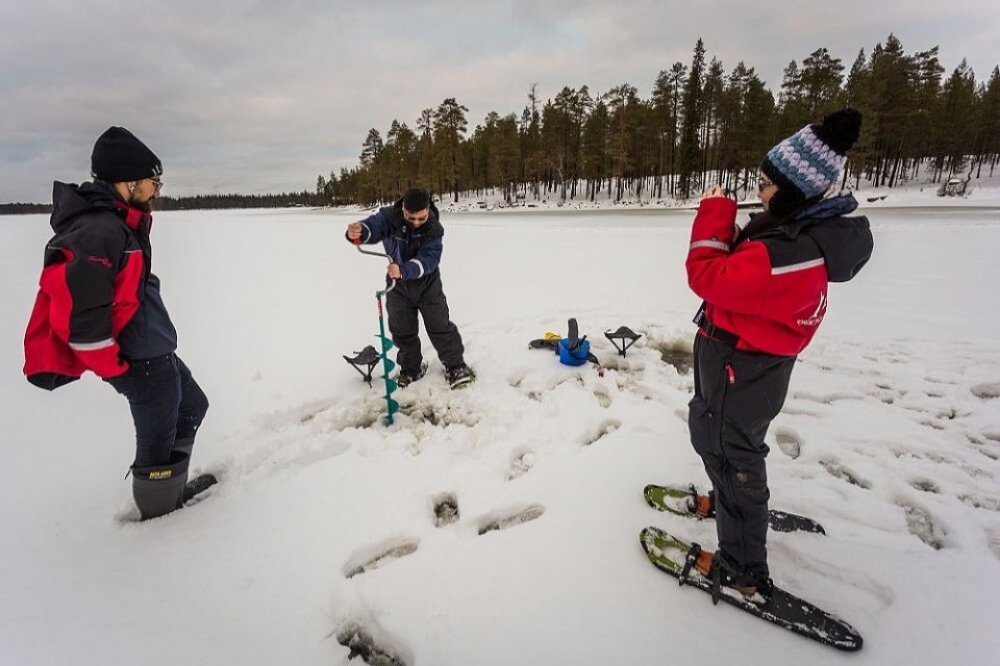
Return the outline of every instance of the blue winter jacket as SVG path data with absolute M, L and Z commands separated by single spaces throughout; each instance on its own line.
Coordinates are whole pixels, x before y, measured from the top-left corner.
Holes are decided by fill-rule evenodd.
M 440 222 L 438 210 L 434 204 L 430 204 L 429 218 L 419 229 L 406 222 L 402 212 L 402 199 L 393 205 L 381 208 L 374 214 L 362 221 L 362 243 L 367 244 L 382 242 L 386 252 L 400 268 L 403 280 L 415 280 L 431 274 L 438 269 L 443 249 L 443 227 Z

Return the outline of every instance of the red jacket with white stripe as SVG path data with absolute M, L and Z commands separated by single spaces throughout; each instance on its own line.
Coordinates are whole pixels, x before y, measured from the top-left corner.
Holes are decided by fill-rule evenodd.
M 129 366 L 121 357 L 117 337 L 139 310 L 148 274 L 148 243 L 149 213 L 128 206 L 98 185 L 87 183 L 79 186 L 56 183 L 51 224 L 56 234 L 47 244 L 38 292 L 25 335 L 25 374 L 31 383 L 50 390 L 76 380 L 88 369 L 104 379 L 125 373 Z
M 851 194 L 820 201 L 776 226 L 755 224 L 765 219 L 753 220 L 747 228 L 748 232 L 737 237 L 735 223 L 737 207 L 733 199 L 721 198 L 703 199 L 693 225 L 690 248 L 686 264 L 690 288 L 707 303 L 705 313 L 708 322 L 739 337 L 736 349 L 782 356 L 796 356 L 808 345 L 824 317 L 828 302 L 828 283 L 849 281 L 871 257 L 873 241 L 867 217 L 843 217 L 857 208 L 857 202 Z

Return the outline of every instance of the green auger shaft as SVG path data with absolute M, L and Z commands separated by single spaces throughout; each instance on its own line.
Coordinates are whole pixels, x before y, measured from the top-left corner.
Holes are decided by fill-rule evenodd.
M 386 390 L 387 414 L 385 421 L 387 425 L 392 425 L 394 421 L 393 416 L 399 409 L 399 404 L 391 398 L 391 395 L 398 387 L 397 383 L 390 378 L 390 373 L 396 364 L 388 358 L 387 352 L 392 349 L 394 345 L 392 341 L 385 336 L 385 332 L 382 301 L 382 295 L 387 292 L 381 290 L 376 292 L 376 297 L 378 306 L 379 324 L 379 336 L 381 344 L 384 376 Z

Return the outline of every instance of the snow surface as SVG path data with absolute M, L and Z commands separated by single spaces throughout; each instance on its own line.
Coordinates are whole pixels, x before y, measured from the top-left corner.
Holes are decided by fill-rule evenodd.
M 714 524 L 656 513 L 642 501 L 645 483 L 706 482 L 684 420 L 693 380 L 687 366 L 698 299 L 687 289 L 684 269 L 691 210 L 448 214 L 442 279 L 479 382 L 462 391 L 449 391 L 430 345 L 428 378 L 394 394 L 404 409 L 390 428 L 379 423 L 385 402 L 340 358 L 374 342 L 382 260 L 358 254 L 341 236 L 357 211 L 302 210 L 159 213 L 154 226 L 155 270 L 181 337 L 179 351 L 213 402 L 195 448 L 194 471 L 214 471 L 223 481 L 202 501 L 161 519 L 137 523 L 125 474 L 134 451 L 127 403 L 92 376 L 47 395 L 21 377 L 23 335 L 49 230 L 46 216 L 2 217 L 0 359 L 4 433 L 0 471 L 0 659 L 3 664 L 347 664 L 349 655 L 337 636 L 359 631 L 405 665 L 522 665 L 675 663 L 810 664 L 994 664 L 1000 648 L 996 619 L 1000 601 L 1000 311 L 996 305 L 1000 211 L 994 204 L 960 207 L 927 195 L 909 207 L 869 206 L 877 246 L 872 261 L 854 282 L 833 287 L 827 320 L 798 363 L 785 409 L 769 431 L 772 506 L 819 519 L 829 535 L 771 533 L 769 558 L 776 583 L 847 619 L 866 639 L 864 650 L 849 657 L 681 588 L 645 560 L 637 535 L 651 524 L 714 547 Z M 563 367 L 549 351 L 527 349 L 529 340 L 564 329 L 574 316 L 607 370 Z M 644 335 L 622 359 L 601 333 L 624 325 Z M 457 521 L 435 527 L 434 501 L 451 494 L 460 508 Z

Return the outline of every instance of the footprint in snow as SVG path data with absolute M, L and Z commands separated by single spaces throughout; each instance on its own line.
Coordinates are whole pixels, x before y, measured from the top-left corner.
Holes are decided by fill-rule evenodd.
M 837 392 L 826 394 L 814 394 L 806 392 L 797 391 L 791 396 L 795 400 L 818 403 L 824 405 L 832 405 L 838 401 L 859 399 L 863 396 L 848 392 Z
M 837 478 L 839 478 L 853 485 L 866 489 L 871 489 L 871 483 L 861 478 L 853 472 L 835 461 L 827 459 L 822 459 L 820 463 L 828 473 Z
M 918 424 L 927 427 L 937 431 L 944 431 L 948 428 L 943 424 L 931 419 L 923 419 L 918 421 Z
M 939 485 L 932 480 L 925 478 L 917 478 L 909 481 L 909 484 L 914 488 L 921 491 L 937 494 L 941 493 Z
M 823 416 L 819 411 L 804 409 L 794 405 L 789 406 L 787 403 L 782 409 L 782 414 L 787 415 L 800 416 L 819 417 Z
M 622 423 L 616 419 L 609 419 L 604 421 L 593 430 L 583 436 L 582 442 L 585 447 L 593 444 L 621 427 Z
M 354 619 L 350 619 L 343 622 L 336 632 L 337 641 L 349 649 L 348 660 L 359 657 L 370 666 L 407 666 L 414 661 L 399 654 L 402 650 L 390 646 L 391 641 L 375 638 L 376 633 L 381 634 L 382 632 L 370 630 Z
M 793 430 L 786 428 L 777 428 L 775 436 L 777 445 L 783 453 L 792 459 L 797 459 L 801 453 L 801 442 L 798 436 Z
M 879 385 L 875 385 L 866 389 L 865 393 L 870 396 L 875 398 L 881 402 L 888 405 L 892 405 L 906 393 L 902 392 L 890 388 Z
M 646 365 L 643 361 L 634 359 L 630 357 L 623 358 L 619 355 L 603 359 L 601 367 L 605 370 L 610 371 L 614 371 L 619 374 L 631 376 L 636 378 L 641 377 L 646 369 Z
M 989 449 L 983 446 L 974 447 L 978 452 L 994 461 L 1000 461 L 1000 453 Z
M 353 555 L 343 569 L 345 578 L 351 578 L 360 574 L 366 573 L 381 566 L 386 563 L 414 553 L 418 549 L 419 539 L 402 538 L 383 541 L 378 544 L 361 549 Z
M 460 516 L 457 496 L 453 493 L 449 492 L 439 493 L 434 499 L 433 503 L 434 523 L 435 527 L 442 527 L 457 522 Z
M 1000 529 L 994 529 L 996 528 L 986 530 L 986 534 L 988 545 L 992 553 L 1000 560 Z
M 964 503 L 974 508 L 1000 512 L 1000 500 L 989 497 L 984 497 L 968 494 L 958 495 L 958 499 Z
M 539 505 L 531 505 L 527 507 L 492 513 L 483 517 L 478 522 L 478 535 L 483 535 L 493 531 L 503 530 L 535 520 L 544 514 L 545 508 Z
M 613 401 L 613 398 L 608 388 L 603 385 L 598 385 L 593 392 L 598 401 L 598 402 L 601 407 L 606 409 L 610 407 Z
M 990 400 L 1000 398 L 1000 382 L 990 382 L 976 385 L 970 388 L 970 391 L 977 397 L 984 400 Z
M 527 473 L 535 465 L 535 454 L 529 450 L 517 450 L 513 455 L 507 470 L 505 477 L 508 482 L 520 477 Z
M 947 544 L 946 540 L 947 534 L 943 527 L 936 523 L 928 511 L 905 502 L 896 503 L 903 509 L 905 515 L 907 530 L 933 549 L 941 551 Z

